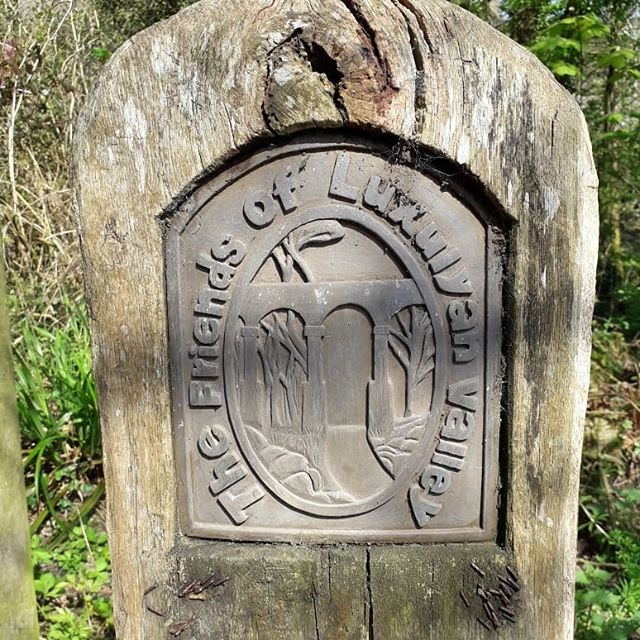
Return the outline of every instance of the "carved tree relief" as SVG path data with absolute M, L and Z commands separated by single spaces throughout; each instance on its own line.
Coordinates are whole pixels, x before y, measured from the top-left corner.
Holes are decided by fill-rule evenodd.
M 415 396 L 417 387 L 434 368 L 435 346 L 431 321 L 428 313 L 424 307 L 412 306 L 399 312 L 394 318 L 390 329 L 389 344 L 395 356 L 403 367 L 406 374 L 405 399 L 405 418 L 415 414 Z

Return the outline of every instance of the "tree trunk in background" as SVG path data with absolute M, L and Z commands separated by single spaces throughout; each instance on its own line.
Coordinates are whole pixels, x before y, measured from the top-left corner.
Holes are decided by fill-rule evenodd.
M 7 317 L 3 262 L 0 258 L 0 549 L 0 565 L 3 573 L 0 582 L 0 639 L 5 640 L 30 640 L 39 638 L 32 570 L 30 558 L 27 513 L 24 481 L 21 460 L 21 451 L 12 370 L 9 327 Z

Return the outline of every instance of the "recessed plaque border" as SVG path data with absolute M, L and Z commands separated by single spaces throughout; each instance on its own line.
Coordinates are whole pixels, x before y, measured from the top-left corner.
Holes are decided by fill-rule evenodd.
M 324 544 L 366 544 L 380 542 L 414 543 L 499 541 L 499 523 L 503 510 L 499 505 L 500 477 L 504 473 L 505 461 L 499 458 L 499 452 L 506 450 L 505 443 L 499 443 L 506 433 L 501 407 L 504 390 L 504 372 L 508 364 L 503 354 L 503 337 L 506 296 L 502 294 L 507 263 L 504 240 L 508 235 L 508 226 L 512 221 L 472 176 L 439 153 L 382 136 L 364 137 L 360 134 L 342 134 L 318 132 L 281 139 L 277 145 L 266 143 L 240 153 L 219 168 L 199 176 L 179 198 L 158 217 L 163 230 L 167 305 L 171 399 L 174 450 L 177 470 L 178 520 L 183 535 L 205 539 L 256 542 L 316 542 Z M 480 526 L 459 528 L 434 528 L 412 531 L 371 531 L 343 529 L 329 532 L 273 527 L 269 531 L 196 521 L 194 517 L 192 488 L 187 480 L 194 475 L 184 436 L 184 413 L 189 404 L 186 395 L 186 383 L 180 350 L 172 347 L 181 321 L 179 306 L 182 286 L 179 261 L 181 236 L 196 215 L 207 203 L 247 174 L 277 159 L 290 157 L 307 152 L 338 150 L 366 153 L 413 169 L 433 180 L 466 206 L 485 228 L 486 285 L 485 290 L 485 319 L 494 320 L 486 324 L 485 336 L 484 389 L 483 484 L 480 496 Z M 416 150 L 430 160 L 414 163 Z M 244 449 L 233 430 L 235 442 L 244 454 Z M 487 310 L 500 308 L 497 314 Z M 333 517 L 328 512 L 323 518 Z

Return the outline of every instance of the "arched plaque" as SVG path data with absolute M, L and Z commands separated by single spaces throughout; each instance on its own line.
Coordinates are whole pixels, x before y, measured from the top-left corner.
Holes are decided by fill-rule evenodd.
M 222 539 L 356 541 L 480 540 L 495 537 L 497 514 L 497 448 L 499 431 L 501 268 L 496 231 L 466 195 L 445 188 L 442 175 L 405 166 L 388 147 L 355 139 L 320 136 L 258 152 L 202 183 L 171 220 L 166 243 L 168 301 L 175 438 L 181 484 L 184 528 L 188 534 Z

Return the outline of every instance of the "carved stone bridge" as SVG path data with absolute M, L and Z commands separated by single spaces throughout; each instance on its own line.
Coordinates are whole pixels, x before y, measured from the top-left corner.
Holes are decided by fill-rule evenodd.
M 260 332 L 259 323 L 266 315 L 279 310 L 291 310 L 299 314 L 304 323 L 304 335 L 307 341 L 307 381 L 303 383 L 302 434 L 313 440 L 312 462 L 320 468 L 324 467 L 323 454 L 323 440 L 327 425 L 327 397 L 322 354 L 322 341 L 325 330 L 323 323 L 331 312 L 344 306 L 357 306 L 368 313 L 373 322 L 373 337 L 374 347 L 373 370 L 368 381 L 368 428 L 379 434 L 393 427 L 394 418 L 392 413 L 391 390 L 388 375 L 388 349 L 389 324 L 394 315 L 408 306 L 425 304 L 414 281 L 410 279 L 374 281 L 345 281 L 301 283 L 253 284 L 248 287 L 245 306 L 241 314 L 246 324 L 241 331 L 244 342 L 244 362 L 239 364 L 243 371 L 242 415 L 248 423 L 258 427 L 267 435 L 271 427 L 270 417 L 264 414 L 264 385 L 260 375 L 258 345 Z
M 389 324 L 390 319 L 399 311 L 409 305 L 424 303 L 415 283 L 412 279 L 398 279 L 396 280 L 316 282 L 294 284 L 281 283 L 275 284 L 253 284 L 249 286 L 246 296 L 248 303 L 242 314 L 247 326 L 256 326 L 263 317 L 276 310 L 292 310 L 299 314 L 307 326 L 320 325 L 332 311 L 342 306 L 355 305 L 367 311 L 376 326 Z

